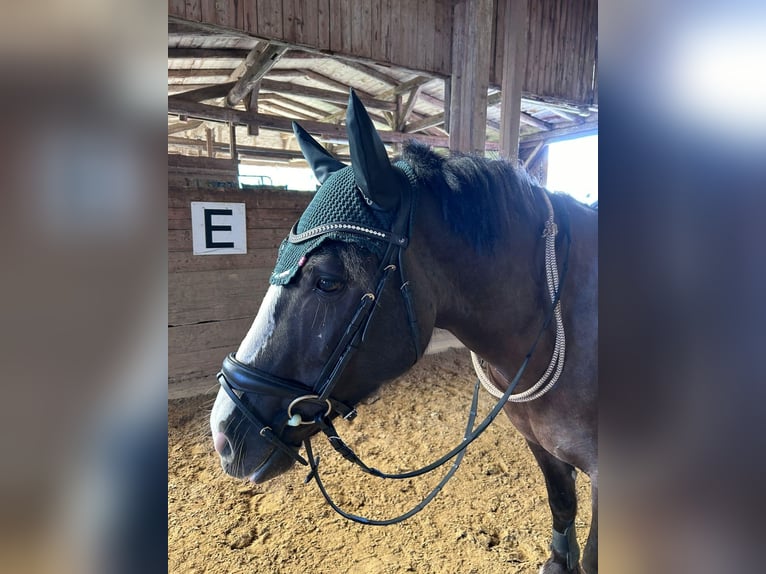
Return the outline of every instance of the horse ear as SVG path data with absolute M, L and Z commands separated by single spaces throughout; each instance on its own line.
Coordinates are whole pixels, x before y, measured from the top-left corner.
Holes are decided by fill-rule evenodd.
M 400 195 L 400 190 L 394 170 L 390 163 L 384 146 L 367 112 L 355 92 L 351 89 L 349 100 L 346 123 L 355 180 L 368 203 L 385 210 L 393 209 L 397 205 Z
M 345 167 L 344 164 L 336 159 L 304 129 L 295 122 L 292 122 L 293 131 L 303 154 L 321 185 L 331 174 Z

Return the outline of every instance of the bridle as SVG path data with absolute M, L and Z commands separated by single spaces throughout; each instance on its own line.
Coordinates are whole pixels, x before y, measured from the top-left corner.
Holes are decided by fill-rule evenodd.
M 332 393 L 345 368 L 362 343 L 377 308 L 376 304 L 393 274 L 399 274 L 401 295 L 407 318 L 414 354 L 413 365 L 422 355 L 417 318 L 415 314 L 411 288 L 403 264 L 403 253 L 409 243 L 416 198 L 416 179 L 412 168 L 404 162 L 396 162 L 396 166 L 407 176 L 410 186 L 403 191 L 398 211 L 390 230 L 381 230 L 346 222 L 329 222 L 297 234 L 297 223 L 286 240 L 296 245 L 325 234 L 341 232 L 385 242 L 387 246 L 377 272 L 377 284 L 374 290 L 364 294 L 346 329 L 313 385 L 308 385 L 273 375 L 237 361 L 233 353 L 227 356 L 217 377 L 223 389 L 239 410 L 258 430 L 259 435 L 299 464 L 311 467 L 305 483 L 314 479 L 327 502 L 334 510 L 349 520 L 370 525 L 387 525 L 401 522 L 423 509 L 439 492 L 456 471 L 462 461 L 466 448 L 487 429 L 505 405 L 523 374 L 542 335 L 549 325 L 558 302 L 567 268 L 568 250 L 558 288 L 553 296 L 552 305 L 534 341 L 507 389 L 484 420 L 474 429 L 478 401 L 479 381 L 475 385 L 467 425 L 461 443 L 432 463 L 414 471 L 390 474 L 369 466 L 341 439 L 331 421 L 336 415 L 351 421 L 357 414 L 355 408 L 333 397 Z M 308 461 L 281 438 L 286 428 L 314 424 L 324 433 L 335 450 L 366 473 L 380 478 L 393 479 L 406 479 L 424 475 L 455 459 L 447 473 L 423 501 L 404 514 L 387 520 L 375 520 L 348 513 L 337 506 L 327 492 L 319 475 L 319 456 L 314 456 L 309 436 L 304 441 Z M 276 421 L 270 424 L 262 420 L 240 396 L 237 392 L 274 396 L 292 400 L 284 413 L 280 413 Z M 297 408 L 304 403 L 316 406 L 320 411 L 312 418 L 304 419 Z
M 281 437 L 285 427 L 318 424 L 323 430 L 333 416 L 338 415 L 350 421 L 357 415 L 354 407 L 334 398 L 332 393 L 346 366 L 362 343 L 377 308 L 376 304 L 393 275 L 398 274 L 400 281 L 400 291 L 405 307 L 414 354 L 413 365 L 422 355 L 418 324 L 413 305 L 411 286 L 406 276 L 402 255 L 409 243 L 415 197 L 414 189 L 415 177 L 411 167 L 404 162 L 395 164 L 404 172 L 411 189 L 404 189 L 399 208 L 390 230 L 382 230 L 347 222 L 328 222 L 298 234 L 296 222 L 286 240 L 291 243 L 299 244 L 323 235 L 340 232 L 383 242 L 387 245 L 377 272 L 377 284 L 374 290 L 364 294 L 346 329 L 313 385 L 307 385 L 270 374 L 238 361 L 233 353 L 227 356 L 217 377 L 222 387 L 243 415 L 259 429 L 258 434 L 301 465 L 310 464 L 291 447 Z M 255 393 L 292 399 L 287 409 L 274 424 L 263 421 L 236 392 Z M 305 421 L 298 408 L 301 403 L 320 406 L 322 413 Z

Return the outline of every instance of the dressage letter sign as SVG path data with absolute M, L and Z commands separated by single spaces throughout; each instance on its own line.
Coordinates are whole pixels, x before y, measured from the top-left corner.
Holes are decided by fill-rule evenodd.
M 246 228 L 245 203 L 191 202 L 193 254 L 198 255 L 225 254 L 246 254 Z

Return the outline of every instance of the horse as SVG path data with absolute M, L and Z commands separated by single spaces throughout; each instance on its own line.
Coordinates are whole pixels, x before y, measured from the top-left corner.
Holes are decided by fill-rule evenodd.
M 367 466 L 339 437 L 332 420 L 356 416 L 355 405 L 407 370 L 422 356 L 435 327 L 449 330 L 473 353 L 478 374 L 501 398 L 492 413 L 503 411 L 525 439 L 543 474 L 552 516 L 551 555 L 541 567 L 541 573 L 597 572 L 597 211 L 565 195 L 548 193 L 508 162 L 466 154 L 443 155 L 413 141 L 404 144 L 400 158 L 392 163 L 363 105 L 351 90 L 346 121 L 352 165 L 340 163 L 296 123 L 292 125 L 301 150 L 321 185 L 309 205 L 281 245 L 268 289 L 252 325 L 236 352 L 226 357 L 217 379 L 221 385 L 210 418 L 213 445 L 227 474 L 260 483 L 283 473 L 297 463 L 309 466 L 324 493 L 309 438 L 321 431 L 343 456 L 371 474 L 396 478 L 416 474 L 388 475 Z M 590 476 L 592 487 L 592 523 L 581 561 L 575 533 L 576 468 Z M 492 421 L 490 417 L 474 430 L 471 418 L 463 443 L 437 462 L 462 457 L 466 445 Z M 308 460 L 299 454 L 303 443 Z

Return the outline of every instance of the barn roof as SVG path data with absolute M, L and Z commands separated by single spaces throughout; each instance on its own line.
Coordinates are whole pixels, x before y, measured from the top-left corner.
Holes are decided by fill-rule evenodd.
M 341 158 L 348 155 L 343 124 L 348 91 L 352 87 L 367 105 L 373 120 L 390 149 L 410 137 L 437 146 L 448 146 L 448 134 L 445 127 L 449 83 L 447 75 L 433 70 L 442 65 L 433 58 L 415 70 L 399 65 L 375 63 L 374 59 L 309 47 L 186 19 L 170 15 L 168 29 L 168 153 L 229 157 L 232 134 L 236 143 L 236 153 L 242 162 L 302 162 L 300 152 L 289 128 L 291 119 L 308 125 L 317 138 Z M 590 87 L 572 82 L 569 100 L 549 93 L 523 93 L 520 134 L 520 158 L 536 154 L 544 142 L 597 130 L 598 112 L 594 70 Z M 489 152 L 498 148 L 501 113 L 501 91 L 496 79 L 502 63 L 493 55 L 490 83 L 487 96 L 486 139 Z M 545 73 L 532 70 L 525 81 L 543 92 L 555 91 L 544 87 Z M 258 81 L 247 82 L 248 76 Z

